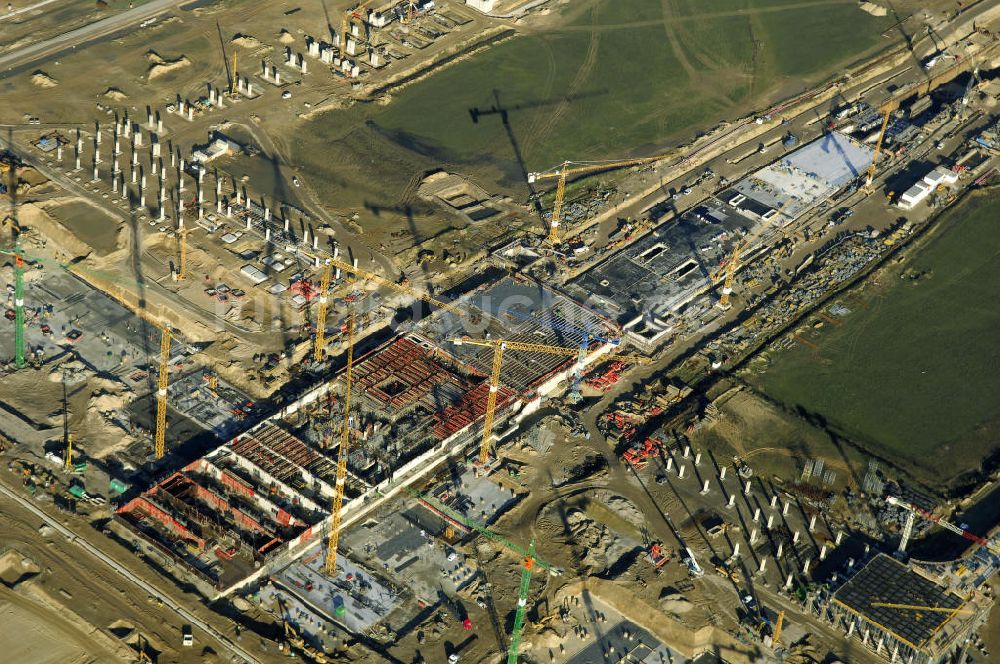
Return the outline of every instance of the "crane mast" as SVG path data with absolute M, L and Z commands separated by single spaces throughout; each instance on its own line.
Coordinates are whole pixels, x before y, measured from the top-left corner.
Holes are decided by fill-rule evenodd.
M 484 467 L 489 459 L 493 435 L 493 428 L 504 350 L 513 350 L 543 353 L 562 356 L 582 355 L 579 347 L 569 348 L 542 344 L 490 339 L 480 340 L 463 337 L 451 339 L 455 345 L 470 345 L 492 347 L 494 351 L 489 386 L 489 393 L 484 415 L 483 434 L 479 455 L 479 464 Z M 620 355 L 611 350 L 611 355 L 622 360 L 644 364 L 650 362 L 649 358 L 641 356 Z
M 337 551 L 339 540 L 342 507 L 346 484 L 346 476 L 351 425 L 350 405 L 351 400 L 355 321 L 353 311 L 349 317 L 347 326 L 348 344 L 345 377 L 345 393 L 338 458 L 335 489 L 331 513 L 331 522 L 327 554 L 324 571 L 327 576 L 332 578 L 336 575 Z

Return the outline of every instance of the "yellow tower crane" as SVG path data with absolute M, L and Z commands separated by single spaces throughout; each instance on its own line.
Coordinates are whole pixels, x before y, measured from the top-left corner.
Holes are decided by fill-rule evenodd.
M 725 278 L 718 306 L 723 309 L 729 309 L 735 275 L 740 266 L 742 255 L 750 246 L 766 229 L 770 227 L 769 223 L 762 224 L 748 236 L 741 240 L 733 251 L 724 267 L 725 271 Z M 717 277 L 719 273 L 717 271 L 713 277 Z
M 336 257 L 326 259 L 326 265 L 322 273 L 316 318 L 316 331 L 313 357 L 316 362 L 322 361 L 326 342 L 325 333 L 326 321 L 328 310 L 328 294 L 332 269 L 338 269 L 394 290 L 400 293 L 415 297 L 437 308 L 446 310 L 461 317 L 469 316 L 468 312 L 452 304 L 438 299 L 427 293 L 396 282 L 342 260 Z
M 95 273 L 88 270 L 86 275 L 82 274 L 83 270 L 76 266 L 68 266 L 68 270 L 85 280 L 95 284 L 99 289 L 138 317 L 157 328 L 161 334 L 161 341 L 160 358 L 158 372 L 158 384 L 156 396 L 157 408 L 157 414 L 154 438 L 155 459 L 160 459 L 164 456 L 165 448 L 168 372 L 168 365 L 170 357 L 171 337 L 171 331 L 169 325 L 163 322 L 136 304 L 130 302 L 119 288 L 101 278 L 97 278 Z
M 934 607 L 922 605 L 917 605 L 882 602 L 872 602 L 870 606 L 877 607 L 881 607 L 894 609 L 915 611 L 918 612 L 923 611 L 947 613 L 954 615 L 959 614 L 971 614 L 976 612 L 971 609 L 964 609 L 960 606 L 951 608 L 947 607 Z
M 555 199 L 548 235 L 548 241 L 555 246 L 559 241 L 558 227 L 561 221 L 567 178 L 572 177 L 656 162 L 676 156 L 680 151 L 675 149 L 662 154 L 647 157 L 623 160 L 580 162 L 565 161 L 560 165 L 543 172 L 533 172 L 528 174 L 528 183 L 532 184 L 541 180 L 557 178 L 557 183 Z
M 782 631 L 785 612 L 782 608 L 778 613 L 772 636 L 772 646 L 777 647 L 780 643 L 780 638 Z
M 868 170 L 865 185 L 866 190 L 871 190 L 877 168 L 877 164 L 883 143 L 889 120 L 893 111 L 900 105 L 898 99 L 892 99 L 882 105 L 883 119 L 879 135 L 876 142 L 871 164 Z
M 64 470 L 69 471 L 73 470 L 72 457 L 73 448 L 72 437 L 72 433 L 67 433 L 67 443 L 66 456 L 64 464 Z
M 483 435 L 478 462 L 483 466 L 488 462 L 492 440 L 493 426 L 503 358 L 505 350 L 513 350 L 544 353 L 563 356 L 581 355 L 581 348 L 560 347 L 543 344 L 518 342 L 510 340 L 488 339 L 483 340 L 463 337 L 451 340 L 456 345 L 470 345 L 492 347 L 494 351 L 486 409 L 484 414 Z M 644 364 L 651 362 L 649 358 L 642 356 L 621 355 L 614 353 L 613 357 L 626 361 Z
M 331 514 L 331 521 L 327 553 L 324 571 L 327 576 L 332 578 L 336 575 L 337 551 L 341 519 L 342 506 L 346 485 L 346 476 L 351 424 L 350 406 L 351 399 L 355 321 L 353 311 L 348 320 L 348 344 L 345 377 L 345 391 L 335 488 Z

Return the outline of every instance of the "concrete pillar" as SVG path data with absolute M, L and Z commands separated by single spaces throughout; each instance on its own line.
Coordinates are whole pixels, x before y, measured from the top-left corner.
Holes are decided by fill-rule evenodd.
M 318 238 L 314 233 L 312 240 L 312 249 L 317 251 L 318 247 Z
M 267 64 L 266 60 L 262 60 L 262 75 L 265 80 L 269 80 L 269 68 Z
M 204 218 L 204 208 L 200 205 L 199 204 L 198 211 L 198 219 L 200 220 Z
M 216 197 L 221 197 L 221 193 L 222 187 L 221 179 L 217 176 L 216 177 L 216 184 L 215 191 Z
M 203 167 L 199 166 L 198 171 L 198 183 L 199 185 L 203 184 L 204 180 L 204 176 L 205 170 Z
M 152 159 L 151 162 L 151 169 L 152 175 L 156 176 L 158 173 L 158 160 L 156 159 Z
M 835 546 L 839 546 L 842 540 L 843 535 L 843 531 L 838 531 L 835 536 L 835 540 L 834 544 Z
M 280 85 L 281 81 L 281 72 L 276 68 L 278 67 L 274 67 L 273 71 L 274 75 L 274 81 L 276 85 Z
M 135 131 L 133 143 L 138 147 L 141 147 L 143 142 L 142 136 L 143 136 L 141 128 Z
M 140 176 L 140 188 L 141 190 L 145 190 L 146 186 L 146 175 L 140 171 L 141 175 Z
M 248 78 L 246 82 L 247 96 L 252 98 L 253 94 L 253 83 Z
M 246 223 L 246 229 L 249 230 L 251 229 L 251 219 L 248 217 L 247 216 Z
M 236 193 L 235 191 L 236 203 L 237 205 L 241 205 L 242 203 L 240 190 L 237 187 Z
M 157 139 L 153 141 L 151 148 L 151 158 L 160 158 L 161 154 L 161 145 L 157 137 L 154 137 Z
M 847 564 L 849 569 L 853 569 L 853 568 L 855 564 L 855 560 L 853 557 L 849 557 L 848 560 Z
M 290 228 L 290 222 L 288 218 L 285 218 L 283 224 L 283 229 L 285 233 L 288 233 Z
M 172 168 L 176 167 L 177 163 L 176 160 L 177 156 L 175 152 L 171 152 L 171 164 L 170 164 Z
M 696 466 L 700 466 L 701 459 L 702 457 L 702 453 L 698 452 L 700 453 L 696 453 L 694 461 L 694 465 Z
M 759 523 L 761 512 L 760 507 L 756 508 L 755 509 L 753 517 L 753 521 L 756 523 Z
M 783 542 L 779 542 L 778 545 L 775 555 L 775 558 L 781 558 L 783 554 Z
M 132 185 L 137 183 L 138 174 L 138 170 L 134 164 L 131 169 L 131 181 Z
M 121 194 L 121 198 L 123 199 L 127 198 L 127 189 L 124 180 L 124 176 L 122 176 L 121 189 L 120 187 Z
M 788 502 L 784 502 L 783 504 L 782 513 L 783 516 L 787 516 L 789 507 L 789 503 Z
M 767 560 L 766 557 L 762 557 L 760 563 L 759 569 L 758 570 L 758 574 L 762 575 L 765 573 L 766 569 L 766 564 Z
M 701 495 L 705 495 L 709 493 L 710 491 L 709 482 L 710 481 L 706 479 L 703 483 L 703 487 L 701 491 Z
M 97 164 L 101 163 L 100 148 L 99 144 L 95 144 L 95 149 L 94 160 L 95 164 Z
M 232 206 L 227 204 L 226 209 L 226 216 L 231 218 L 232 216 Z
M 728 467 L 724 466 L 720 469 L 719 477 L 720 481 L 724 481 L 726 477 L 727 472 L 727 468 Z
M 309 243 L 309 230 L 307 227 L 304 232 L 302 242 L 303 245 L 308 245 Z
M 673 458 L 669 456 L 668 456 L 666 464 L 666 469 L 668 472 L 672 470 L 673 466 Z
M 683 458 L 687 459 L 688 457 L 689 459 L 690 455 L 691 450 L 689 445 L 685 445 L 683 452 Z
M 755 543 L 758 536 L 758 530 L 757 528 L 753 528 L 750 533 L 749 540 L 748 540 L 751 546 Z
M 116 136 L 114 140 L 114 153 L 115 155 L 119 155 L 121 154 L 120 143 L 120 139 Z
M 116 117 L 114 125 L 114 131 L 113 136 L 117 137 L 121 135 L 121 122 L 119 118 L 118 118 L 116 113 Z
M 209 83 L 209 99 L 210 105 L 215 105 L 216 99 L 216 92 L 214 87 Z
M 811 564 L 811 560 L 812 559 L 808 558 L 804 561 L 803 566 L 803 575 L 808 575 L 810 566 Z
M 771 509 L 775 509 L 777 504 L 777 495 L 773 495 L 770 500 L 770 507 Z
M 734 558 L 739 556 L 740 548 L 740 544 L 738 541 L 734 544 L 733 551 L 733 556 Z
M 856 626 L 855 620 L 851 620 L 851 621 L 848 626 L 847 635 L 848 639 L 852 636 Z
M 193 121 L 193 111 L 194 111 L 193 107 L 188 106 L 188 109 L 187 114 L 187 118 L 189 121 Z
M 178 172 L 178 191 L 183 192 L 185 188 L 185 181 L 183 169 L 183 165 L 182 168 Z
M 166 210 L 165 206 L 161 201 L 161 203 L 159 207 L 159 219 L 160 221 L 164 221 L 166 216 L 166 214 L 165 216 Z
M 111 180 L 112 178 L 112 191 L 113 193 L 117 193 L 118 189 L 118 179 L 117 174 L 113 174 Z
M 684 478 L 685 470 L 686 467 L 684 465 L 680 465 L 678 473 L 678 477 L 679 479 L 683 479 Z
M 61 162 L 62 160 L 62 145 L 61 143 L 57 143 L 56 156 L 57 154 L 57 160 Z
M 302 74 L 306 74 L 308 69 L 307 62 L 304 57 L 303 58 L 300 54 L 301 60 L 300 64 L 301 72 Z
M 204 189 L 200 187 L 198 187 L 198 191 L 197 196 L 199 206 L 202 206 L 204 203 Z
M 784 589 L 787 591 L 791 590 L 793 581 L 793 573 L 789 572 L 786 578 L 785 584 L 784 585 Z
M 97 164 L 94 164 L 93 171 L 93 180 L 91 181 L 95 182 L 98 181 L 99 177 L 98 168 Z
M 819 553 L 819 557 L 820 561 L 824 561 L 827 555 L 827 545 L 825 544 L 823 545 L 822 545 Z
M 767 528 L 768 530 L 772 529 L 774 516 L 773 515 L 769 515 L 767 521 Z
M 217 214 L 222 214 L 223 210 L 223 206 L 222 201 L 221 199 L 217 199 L 216 204 L 217 210 Z
M 815 514 L 811 516 L 808 528 L 808 530 L 810 533 L 814 532 L 817 518 L 817 514 L 816 516 Z
M 131 162 L 133 166 L 133 167 L 138 165 L 138 153 L 133 149 L 131 158 Z
M 269 221 L 271 217 L 271 213 L 269 207 L 265 206 L 264 211 L 264 220 L 265 222 Z
M 336 258 L 335 259 L 339 257 L 339 243 L 334 245 L 333 252 L 333 258 Z
M 155 125 L 154 122 L 154 118 L 153 111 L 149 108 L 147 108 L 147 127 L 152 131 Z
M 224 108 L 224 96 L 222 90 L 217 88 L 216 91 L 216 105 L 218 109 Z
M 141 190 L 140 194 L 140 198 L 139 207 L 141 208 L 145 208 L 146 203 L 145 202 L 145 192 Z
M 797 529 L 793 534 L 793 541 L 792 539 L 793 544 L 797 544 L 800 536 L 800 533 Z
M 100 145 L 102 141 L 102 137 L 101 133 L 100 122 L 96 123 L 95 136 L 95 144 Z
M 162 134 L 163 132 L 163 122 L 162 118 L 158 114 L 157 118 L 156 127 L 157 133 Z
M 751 481 L 747 480 L 744 485 L 744 494 L 745 496 L 749 496 L 752 486 Z
M 270 241 L 271 237 L 271 230 L 269 227 L 265 229 L 265 241 Z

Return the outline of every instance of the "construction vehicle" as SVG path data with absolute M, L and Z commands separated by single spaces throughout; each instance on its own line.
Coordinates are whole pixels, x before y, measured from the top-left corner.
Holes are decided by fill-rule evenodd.
M 655 568 L 660 568 L 670 560 L 670 552 L 662 547 L 662 542 L 654 542 L 650 544 L 648 555 L 651 562 Z
M 327 553 L 324 570 L 325 574 L 332 579 L 336 576 L 337 550 L 338 546 L 342 507 L 346 484 L 346 476 L 352 417 L 350 413 L 353 363 L 355 322 L 353 309 L 348 319 L 347 330 L 348 347 L 345 374 L 345 388 L 335 489 L 331 514 L 331 522 Z
M 953 524 L 921 508 L 914 504 L 891 495 L 884 498 L 888 504 L 908 510 L 912 513 L 936 524 L 966 539 L 986 548 L 989 551 L 994 554 L 1000 555 L 1000 547 L 993 544 L 987 539 L 973 533 L 966 529 Z M 905 550 L 905 543 L 901 543 L 901 547 Z
M 531 579 L 536 565 L 547 571 L 552 576 L 560 576 L 564 572 L 535 557 L 534 552 L 534 540 L 530 541 L 527 551 L 499 534 L 464 516 L 433 497 L 408 489 L 409 492 L 437 510 L 441 514 L 478 532 L 489 539 L 502 545 L 508 550 L 521 558 L 522 572 L 517 605 L 507 658 L 507 664 L 517 664 L 519 647 L 524 624 Z
M 495 414 L 497 398 L 500 386 L 500 376 L 504 351 L 513 350 L 571 356 L 580 354 L 580 348 L 570 348 L 506 340 L 490 339 L 480 340 L 467 337 L 451 339 L 456 346 L 465 344 L 490 347 L 494 350 L 487 402 L 484 416 L 483 433 L 479 456 L 479 464 L 485 468 L 489 460 L 493 434 L 493 423 Z M 638 363 L 649 363 L 651 359 L 640 356 L 628 356 L 615 354 L 617 358 Z
M 328 655 L 307 643 L 290 622 L 288 618 L 289 614 L 283 601 L 277 595 L 278 605 L 284 633 L 285 643 L 279 643 L 279 650 L 284 650 L 287 643 L 287 648 L 295 651 L 303 655 L 317 664 L 329 664 L 332 660 Z
M 752 468 L 748 465 L 744 459 L 738 456 L 733 456 L 733 462 L 737 470 L 737 474 L 743 479 L 750 479 L 753 475 Z
M 546 171 L 528 173 L 528 183 L 532 184 L 541 180 L 557 178 L 557 185 L 551 221 L 547 238 L 554 247 L 560 242 L 558 229 L 561 219 L 567 178 L 651 163 L 671 158 L 677 155 L 680 151 L 675 149 L 662 154 L 647 157 L 623 160 L 579 162 L 565 161 L 561 164 Z
M 693 552 L 689 547 L 685 547 L 685 557 L 681 560 L 687 565 L 690 576 L 697 578 L 703 576 L 704 572 L 698 563 Z

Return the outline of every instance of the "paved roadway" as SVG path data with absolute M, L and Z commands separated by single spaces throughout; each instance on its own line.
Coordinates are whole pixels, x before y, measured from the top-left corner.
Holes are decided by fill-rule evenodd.
M 145 4 L 51 38 L 42 42 L 31 44 L 7 54 L 0 56 L 0 69 L 10 70 L 19 65 L 26 65 L 46 57 L 62 49 L 75 48 L 90 40 L 105 36 L 117 30 L 153 17 L 172 9 L 190 0 L 151 0 Z
M 244 661 L 254 664 L 262 664 L 259 659 L 244 649 L 210 624 L 206 622 L 174 600 L 171 596 L 156 586 L 135 575 L 132 571 L 62 524 L 59 520 L 52 517 L 32 503 L 5 485 L 0 484 L 0 494 L 16 502 L 22 507 L 35 515 L 72 543 L 77 545 L 92 556 L 106 565 L 126 580 L 136 585 L 150 595 L 156 598 L 190 624 L 202 630 L 216 640 L 219 644 Z

